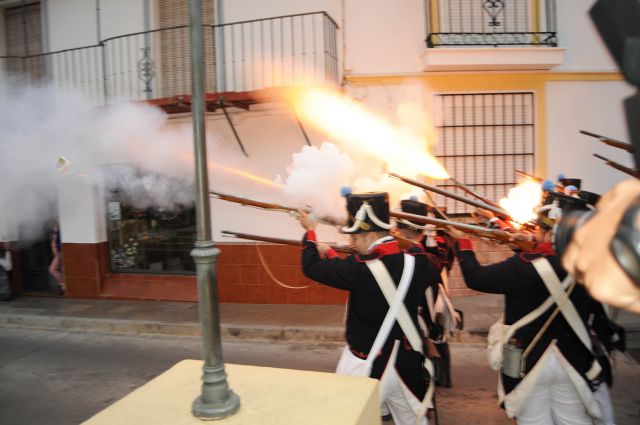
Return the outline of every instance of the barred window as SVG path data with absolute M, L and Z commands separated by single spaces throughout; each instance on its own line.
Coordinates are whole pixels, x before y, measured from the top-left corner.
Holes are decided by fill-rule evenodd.
M 7 56 L 14 57 L 7 60 L 6 65 L 7 71 L 20 76 L 26 80 L 35 81 L 42 79 L 45 75 L 45 69 L 44 60 L 42 56 L 42 48 L 41 7 L 39 2 L 18 7 L 5 9 L 4 14 L 4 22 L 7 47 Z
M 433 152 L 441 161 L 453 178 L 469 186 L 486 197 L 496 201 L 505 196 L 510 188 L 516 184 L 514 168 L 531 173 L 534 168 L 534 96 L 529 92 L 512 92 L 508 93 L 444 94 L 435 96 L 435 124 L 439 140 Z M 438 205 L 445 206 L 450 213 L 465 213 L 469 210 L 465 204 L 438 195 L 435 199 Z M 440 181 L 437 186 L 464 196 L 463 191 L 448 181 Z
M 161 53 L 160 64 L 162 91 L 161 97 L 191 93 L 191 72 L 189 27 L 182 28 L 167 29 L 160 32 Z M 203 0 L 202 5 L 202 18 L 204 26 L 204 45 L 205 53 L 204 57 L 206 78 L 206 92 L 216 92 L 215 53 L 215 46 L 212 28 L 210 26 L 214 24 L 215 10 L 214 0 Z M 159 20 L 160 28 L 170 28 L 189 25 L 189 5 L 187 0 L 159 0 Z

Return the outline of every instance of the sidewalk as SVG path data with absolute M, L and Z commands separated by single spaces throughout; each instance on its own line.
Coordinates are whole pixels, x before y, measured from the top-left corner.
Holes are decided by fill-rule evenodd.
M 40 329 L 97 332 L 111 332 L 189 336 L 199 335 L 198 304 L 188 302 L 134 301 L 30 297 L 19 297 L 11 301 L 0 303 L 0 326 Z M 263 339 L 277 341 L 291 341 L 342 342 L 344 338 L 343 318 L 345 309 L 344 305 L 304 305 L 220 304 L 220 311 L 222 338 L 227 340 L 240 339 Z M 473 342 L 484 343 L 489 326 L 500 318 L 503 310 L 502 295 L 478 295 L 452 298 L 456 307 L 464 312 L 465 330 L 458 333 L 452 342 Z M 640 348 L 640 317 L 625 312 L 620 314 L 617 321 L 628 330 L 630 345 Z

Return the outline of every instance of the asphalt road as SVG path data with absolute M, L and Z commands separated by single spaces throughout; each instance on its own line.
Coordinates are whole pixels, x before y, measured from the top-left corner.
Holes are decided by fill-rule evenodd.
M 5 425 L 63 425 L 80 423 L 150 380 L 181 360 L 201 358 L 200 338 L 194 337 L 140 336 L 130 335 L 75 333 L 9 328 L 0 328 L 0 424 Z M 452 344 L 452 357 L 454 361 L 454 389 L 438 389 L 438 405 L 440 413 L 440 424 L 456 425 L 491 424 L 499 425 L 512 423 L 495 404 L 496 375 L 485 365 L 486 357 L 484 347 L 477 345 Z M 226 363 L 231 363 L 330 372 L 334 370 L 342 347 L 332 344 L 316 344 L 274 343 L 243 341 L 222 344 Z M 622 357 L 618 364 L 619 378 L 613 393 L 618 414 L 618 425 L 640 423 L 640 396 L 634 390 L 640 376 L 640 366 Z

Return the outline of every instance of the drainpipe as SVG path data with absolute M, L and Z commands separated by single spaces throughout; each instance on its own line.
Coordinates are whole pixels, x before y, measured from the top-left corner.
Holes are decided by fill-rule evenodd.
M 217 57 L 215 67 L 218 78 L 217 84 L 218 88 L 218 92 L 224 92 L 227 90 L 225 62 L 225 46 L 224 27 L 214 27 L 214 43 L 216 47 Z M 216 0 L 215 15 L 214 25 L 220 25 L 224 24 L 224 0 Z
M 144 52 L 148 52 L 149 58 L 151 58 L 151 36 L 149 32 L 151 29 L 151 19 L 150 4 L 150 0 L 144 0 L 143 3 L 144 27 L 145 34 L 144 35 Z M 153 98 L 153 85 L 151 81 L 148 85 L 150 91 L 145 91 L 147 100 Z
M 102 39 L 101 32 L 101 17 L 100 0 L 96 0 L 96 21 L 97 39 L 96 44 L 100 44 Z

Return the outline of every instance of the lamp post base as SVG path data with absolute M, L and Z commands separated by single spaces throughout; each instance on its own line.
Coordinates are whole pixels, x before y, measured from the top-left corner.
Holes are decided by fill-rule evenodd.
M 206 403 L 203 399 L 202 395 L 195 399 L 192 406 L 192 411 L 193 415 L 204 420 L 212 419 L 210 420 L 221 419 L 230 416 L 237 412 L 240 406 L 240 399 L 232 390 L 228 390 L 228 397 L 224 400 L 213 403 Z
M 224 365 L 221 364 L 216 367 L 210 367 L 205 365 L 203 369 L 202 382 L 203 380 L 201 395 L 195 399 L 192 405 L 192 411 L 193 415 L 201 419 L 221 419 L 236 413 L 240 406 L 240 399 L 228 386 L 224 369 Z

